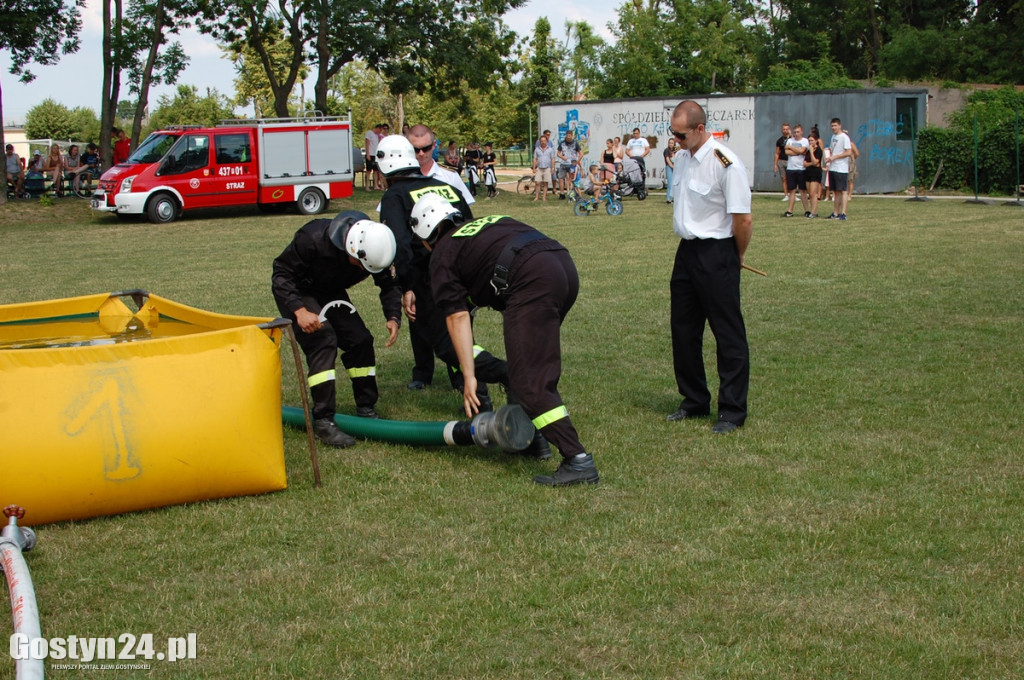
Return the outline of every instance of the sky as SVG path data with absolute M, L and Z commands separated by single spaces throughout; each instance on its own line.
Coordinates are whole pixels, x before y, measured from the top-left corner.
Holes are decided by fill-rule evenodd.
M 99 114 L 102 78 L 101 29 L 101 5 L 99 0 L 86 0 L 82 13 L 81 48 L 76 54 L 64 56 L 56 66 L 29 65 L 37 78 L 26 86 L 9 73 L 10 57 L 8 50 L 0 51 L 0 85 L 2 89 L 4 126 L 23 125 L 27 111 L 44 99 L 50 98 L 70 108 L 85 106 Z M 553 36 L 564 38 L 565 21 L 586 21 L 606 40 L 613 41 L 607 25 L 615 20 L 618 8 L 625 0 L 559 0 L 553 3 L 542 0 L 530 0 L 526 5 L 505 15 L 504 22 L 521 37 L 530 36 L 537 18 L 545 15 L 551 23 Z M 178 84 L 196 85 L 202 93 L 208 87 L 228 96 L 233 92 L 234 70 L 212 38 L 191 31 L 180 38 L 186 53 L 191 57 L 190 64 L 179 78 Z M 174 96 L 175 86 L 161 86 L 151 89 L 150 102 L 154 104 L 160 95 Z M 311 97 L 315 78 L 307 81 L 306 90 Z M 122 98 L 128 98 L 127 89 L 122 85 Z M 244 116 L 246 111 L 239 109 L 237 113 Z

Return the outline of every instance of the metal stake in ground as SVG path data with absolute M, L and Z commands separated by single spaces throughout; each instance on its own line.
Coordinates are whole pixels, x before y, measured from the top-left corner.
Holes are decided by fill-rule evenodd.
M 313 431 L 306 376 L 299 348 L 291 324 L 284 329 L 289 339 L 292 348 L 298 379 L 305 421 L 306 432 L 310 451 L 315 483 L 315 487 L 321 487 L 321 481 L 317 450 Z

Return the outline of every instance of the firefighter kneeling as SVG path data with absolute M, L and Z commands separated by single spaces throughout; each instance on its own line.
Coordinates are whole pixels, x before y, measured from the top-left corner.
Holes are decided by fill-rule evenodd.
M 396 242 L 390 229 L 357 211 L 344 211 L 332 220 L 318 219 L 311 221 L 297 231 L 293 240 L 273 262 L 272 291 L 280 313 L 298 327 L 296 338 L 307 359 L 310 390 L 313 402 L 314 431 L 319 439 L 329 445 L 341 448 L 355 445 L 355 439 L 338 428 L 335 422 L 335 363 L 338 350 L 351 380 L 357 416 L 379 418 L 374 408 L 378 398 L 373 337 L 349 300 L 347 289 L 370 276 L 378 286 L 388 334 L 385 346 L 390 347 L 397 339 L 401 321 L 401 292 L 390 271 L 396 252 Z
M 449 202 L 434 194 L 426 194 L 416 202 L 410 220 L 413 231 L 433 252 L 430 261 L 430 282 L 436 304 L 443 314 L 464 375 L 464 407 L 470 418 L 479 410 L 473 355 L 473 340 L 468 301 L 501 311 L 508 369 L 510 400 L 521 405 L 543 436 L 560 450 L 563 460 L 553 475 L 538 475 L 533 481 L 546 485 L 598 484 L 600 478 L 592 456 L 585 451 L 556 387 L 561 373 L 560 326 L 577 298 L 579 286 L 578 272 L 566 248 L 529 226 L 506 216 L 488 216 L 462 225 L 462 215 Z

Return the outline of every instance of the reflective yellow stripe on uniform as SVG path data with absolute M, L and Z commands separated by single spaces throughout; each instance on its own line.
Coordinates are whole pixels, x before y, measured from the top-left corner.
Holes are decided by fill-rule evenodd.
M 567 408 L 563 405 L 550 410 L 547 412 L 533 419 L 532 421 L 535 427 L 539 430 L 546 426 L 551 424 L 563 418 L 567 418 L 569 416 Z
M 347 372 L 350 378 L 358 378 L 375 376 L 375 366 L 368 367 L 356 367 L 347 369 Z
M 329 381 L 332 381 L 336 379 L 336 373 L 334 369 L 310 375 L 307 382 L 308 382 L 309 387 L 314 387 Z
M 484 352 L 485 350 L 482 346 L 478 345 L 473 345 L 473 354 L 474 358 L 478 357 L 480 353 Z

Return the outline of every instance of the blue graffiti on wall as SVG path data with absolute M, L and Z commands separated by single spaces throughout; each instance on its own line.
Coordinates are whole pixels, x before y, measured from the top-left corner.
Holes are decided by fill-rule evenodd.
M 872 162 L 883 162 L 887 165 L 912 164 L 913 155 L 912 147 L 905 143 L 900 145 L 896 145 L 897 137 L 902 132 L 903 120 L 897 121 L 872 119 L 858 126 L 856 134 L 853 140 L 860 150 L 863 159 L 867 139 L 874 137 L 885 138 L 884 140 L 870 141 L 871 148 L 866 160 Z

